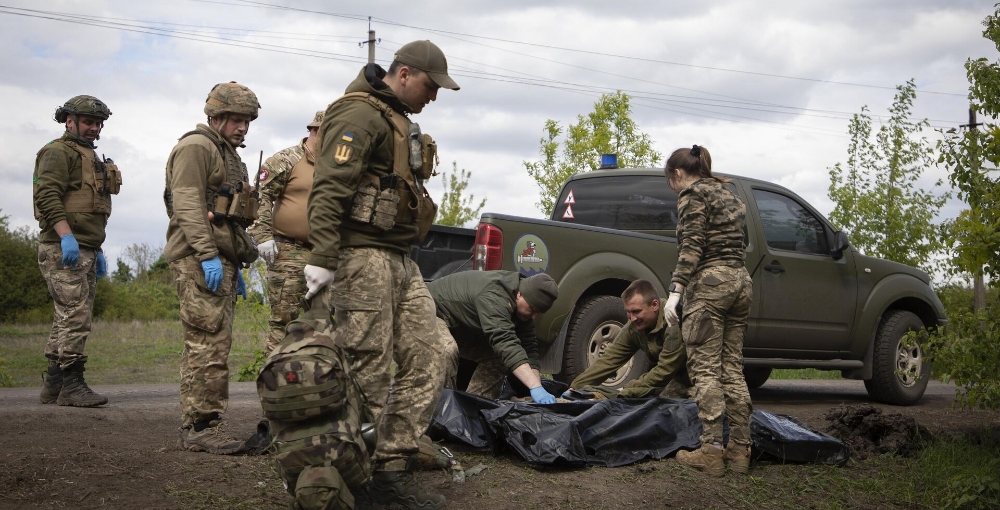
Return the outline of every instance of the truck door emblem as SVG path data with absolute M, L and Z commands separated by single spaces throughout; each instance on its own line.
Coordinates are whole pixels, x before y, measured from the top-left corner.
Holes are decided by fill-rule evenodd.
M 537 236 L 533 234 L 523 234 L 514 244 L 513 257 L 516 269 L 521 273 L 529 276 L 543 272 L 547 269 L 549 258 L 549 254 L 545 243 Z
M 567 205 L 562 217 L 564 219 L 574 219 L 574 215 L 572 210 L 571 205 Z

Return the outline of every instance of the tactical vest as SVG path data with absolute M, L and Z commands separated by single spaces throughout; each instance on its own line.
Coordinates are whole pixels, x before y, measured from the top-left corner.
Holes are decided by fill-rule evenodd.
M 75 141 L 59 139 L 54 141 L 65 145 L 76 151 L 81 157 L 81 184 L 80 189 L 66 191 L 62 197 L 63 208 L 66 213 L 92 213 L 110 215 L 112 210 L 111 196 L 119 193 L 122 182 L 121 174 L 115 163 L 110 159 L 97 160 L 96 152 L 92 149 L 83 147 Z M 34 212 L 36 220 L 42 218 L 36 205 Z
M 416 126 L 407 117 L 373 95 L 365 92 L 350 92 L 337 99 L 334 104 L 346 101 L 360 101 L 368 104 L 380 112 L 392 128 L 393 136 L 393 168 L 392 173 L 398 177 L 395 190 L 399 198 L 394 217 L 395 223 L 416 225 L 418 229 L 418 243 L 424 239 L 436 215 L 437 208 L 422 182 L 434 175 L 433 171 L 438 162 L 436 144 L 430 136 L 419 132 L 419 126 L 415 133 L 411 125 Z M 358 193 L 363 194 L 377 193 L 385 189 L 382 182 L 382 177 L 371 172 L 365 172 Z M 378 211 L 372 211 L 372 219 L 377 216 Z
M 221 187 L 217 188 L 206 186 L 206 199 L 207 210 L 213 212 L 217 218 L 225 218 L 239 222 L 244 227 L 255 220 L 258 207 L 258 201 L 253 195 L 253 191 L 248 179 L 248 174 L 245 164 L 237 159 L 231 150 L 227 150 L 227 142 L 223 140 L 215 133 L 198 129 L 183 134 L 180 140 L 192 135 L 202 135 L 209 139 L 218 149 L 223 159 L 226 172 L 226 178 Z M 172 194 L 168 186 L 164 191 L 164 199 L 167 210 L 168 217 L 172 217 L 173 213 L 172 202 Z
M 270 355 L 257 378 L 257 387 L 264 415 L 268 418 L 273 436 L 272 450 L 287 490 L 294 495 L 297 484 L 304 482 L 300 475 L 314 477 L 313 468 L 318 467 L 330 472 L 320 478 L 352 488 L 362 487 L 371 472 L 370 456 L 361 434 L 362 421 L 372 421 L 363 392 L 351 373 L 342 348 L 332 339 L 333 326 L 327 312 L 316 307 L 289 324 L 285 339 Z

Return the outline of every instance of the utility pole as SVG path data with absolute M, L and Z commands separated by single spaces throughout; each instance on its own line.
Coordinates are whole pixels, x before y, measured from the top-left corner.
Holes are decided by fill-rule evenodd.
M 980 266 L 975 272 L 973 285 L 974 299 L 973 311 L 977 313 L 985 308 L 985 290 L 983 269 Z M 970 106 L 969 111 L 969 128 L 970 132 L 977 132 L 977 119 L 976 110 Z M 969 161 L 974 167 L 975 173 L 979 172 L 979 154 L 970 155 Z M 973 145 L 978 149 L 978 142 Z
M 359 43 L 359 46 L 364 46 L 366 43 L 368 46 L 368 64 L 371 64 L 375 62 L 375 47 L 376 43 L 380 42 L 380 39 L 376 39 L 375 35 L 375 31 L 371 27 L 371 16 L 368 21 L 369 21 L 368 40 Z

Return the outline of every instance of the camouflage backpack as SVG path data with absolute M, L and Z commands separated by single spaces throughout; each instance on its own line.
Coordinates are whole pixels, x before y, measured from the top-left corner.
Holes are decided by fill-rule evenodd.
M 257 379 L 257 387 L 265 417 L 268 419 L 273 437 L 271 447 L 286 488 L 295 498 L 295 508 L 353 508 L 354 498 L 349 489 L 360 489 L 369 477 L 371 469 L 370 454 L 361 435 L 362 423 L 371 421 L 365 397 L 352 375 L 342 349 L 333 336 L 333 326 L 328 312 L 313 308 L 289 324 L 283 341 L 269 356 Z

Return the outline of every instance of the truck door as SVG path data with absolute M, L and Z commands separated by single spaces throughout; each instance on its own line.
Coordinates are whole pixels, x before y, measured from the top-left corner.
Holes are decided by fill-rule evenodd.
M 763 256 L 753 277 L 754 286 L 760 288 L 756 335 L 751 346 L 756 356 L 796 357 L 794 351 L 803 350 L 803 357 L 814 358 L 818 356 L 837 357 L 839 351 L 847 349 L 856 309 L 857 285 L 853 257 L 847 256 L 835 260 L 830 253 L 827 233 L 829 229 L 819 217 L 795 197 L 772 190 L 753 188 L 752 192 L 765 243 L 759 247 L 758 256 Z

